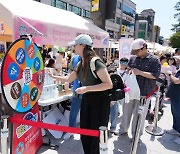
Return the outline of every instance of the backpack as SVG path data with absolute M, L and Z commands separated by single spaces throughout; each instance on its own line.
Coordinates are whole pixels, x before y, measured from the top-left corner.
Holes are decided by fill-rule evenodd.
M 110 73 L 110 77 L 113 85 L 113 88 L 109 90 L 108 89 L 108 94 L 111 101 L 115 101 L 120 100 L 124 98 L 125 98 L 125 94 L 124 90 L 125 86 L 123 81 L 120 75 L 119 75 L 115 73 Z M 101 58 L 98 57 L 93 57 L 90 62 L 90 68 L 92 73 L 95 78 L 98 78 L 95 71 L 96 71 L 95 66 L 96 59 L 97 60 Z

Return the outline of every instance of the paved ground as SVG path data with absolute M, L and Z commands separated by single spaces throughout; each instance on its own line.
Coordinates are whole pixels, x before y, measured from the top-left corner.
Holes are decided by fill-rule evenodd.
M 165 134 L 161 136 L 156 137 L 149 134 L 144 131 L 144 133 L 142 136 L 138 146 L 137 154 L 180 154 L 180 145 L 173 143 L 173 141 L 176 137 L 176 136 Z M 59 145 L 59 150 L 57 151 L 48 149 L 48 147 L 42 146 L 37 153 L 38 154 L 58 154 L 56 153 L 63 154 L 83 154 L 83 151 L 82 146 L 80 141 L 80 137 L 79 135 L 75 135 L 74 137 L 69 140 L 65 141 L 61 139 L 59 140 L 52 139 L 52 143 Z M 132 143 L 130 139 L 131 135 L 121 136 L 117 136 L 111 135 L 108 142 L 109 154 L 128 154 L 130 153 L 131 145 Z M 158 123 L 158 125 L 162 128 L 166 130 L 170 130 L 172 125 L 172 118 L 170 108 L 170 104 L 167 102 L 165 102 L 164 114 L 160 119 Z M 148 123 L 146 120 L 146 125 L 148 125 Z M 45 141 L 48 138 L 44 138 Z

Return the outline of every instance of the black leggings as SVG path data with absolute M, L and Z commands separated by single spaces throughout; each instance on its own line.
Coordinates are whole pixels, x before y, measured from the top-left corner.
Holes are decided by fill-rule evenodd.
M 108 126 L 109 117 L 110 107 L 110 102 L 108 97 L 105 92 L 90 92 L 92 93 L 87 93 L 83 95 L 81 106 L 80 119 L 80 127 L 83 128 L 88 129 L 99 130 L 99 127 L 102 126 Z M 81 135 L 81 140 L 85 154 L 99 154 L 99 137 L 93 137 Z

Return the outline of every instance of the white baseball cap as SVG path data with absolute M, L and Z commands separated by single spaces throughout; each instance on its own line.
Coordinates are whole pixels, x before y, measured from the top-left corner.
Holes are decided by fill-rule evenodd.
M 78 44 L 82 44 L 90 46 L 94 45 L 93 44 L 93 42 L 90 36 L 86 34 L 81 34 L 77 36 L 74 41 L 68 43 L 69 46 L 77 45 Z
M 145 40 L 141 39 L 136 39 L 131 43 L 131 47 L 132 49 L 131 54 L 136 54 L 137 50 L 141 49 L 147 45 Z

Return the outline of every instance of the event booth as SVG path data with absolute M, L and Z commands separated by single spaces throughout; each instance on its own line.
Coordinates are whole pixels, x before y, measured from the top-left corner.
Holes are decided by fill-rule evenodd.
M 55 84 L 50 82 L 45 71 L 40 53 L 37 45 L 51 45 L 68 46 L 68 42 L 74 40 L 76 36 L 82 33 L 85 33 L 91 36 L 93 40 L 93 47 L 98 48 L 107 48 L 109 41 L 109 34 L 105 31 L 96 26 L 91 22 L 75 14 L 75 13 L 60 9 L 31 0 L 0 0 L 0 19 L 9 27 L 12 32 L 11 36 L 13 41 L 15 41 L 7 52 L 2 66 L 1 75 L 1 88 L 6 101 L 12 109 L 14 121 L 17 118 L 39 122 L 43 117 L 43 109 L 44 107 L 56 104 L 62 101 L 70 99 L 72 96 L 72 92 L 66 91 L 62 96 L 62 93 L 58 93 L 54 96 L 55 92 L 50 92 L 57 89 Z M 36 152 L 42 144 L 42 140 L 40 128 L 33 127 L 23 124 L 13 123 L 12 133 L 11 131 L 13 141 L 11 151 L 15 153 L 19 152 L 28 154 Z M 44 89 L 48 89 L 47 93 L 52 93 L 52 98 L 38 100 L 42 89 L 42 94 Z M 18 39 L 22 36 L 31 34 L 32 38 Z M 58 124 L 56 118 L 56 124 L 61 125 L 64 120 L 60 119 Z M 58 135 L 55 131 L 50 133 L 56 137 Z M 41 109 L 41 119 L 39 115 L 39 106 Z M 43 86 L 42 80 L 47 84 Z M 58 114 L 59 119 L 62 114 Z M 22 63 L 26 60 L 26 64 Z M 22 77 L 18 75 L 22 73 Z M 3 37 L 2 33 L 1 37 Z
M 40 3 L 30 0 L 18 0 L 12 1 L 8 0 L 4 1 L 5 0 L 0 0 L 0 11 L 1 9 L 0 17 L 12 30 L 12 34 L 13 40 L 19 38 L 19 35 L 28 34 L 33 34 L 35 42 L 38 44 L 46 44 L 66 46 L 68 42 L 73 40 L 78 34 L 83 33 L 89 34 L 93 39 L 93 46 L 97 48 L 103 48 L 108 46 L 108 40 L 109 34 L 105 31 L 96 26 L 89 21 L 75 14 L 75 13 L 64 10 L 59 9 L 45 4 Z

